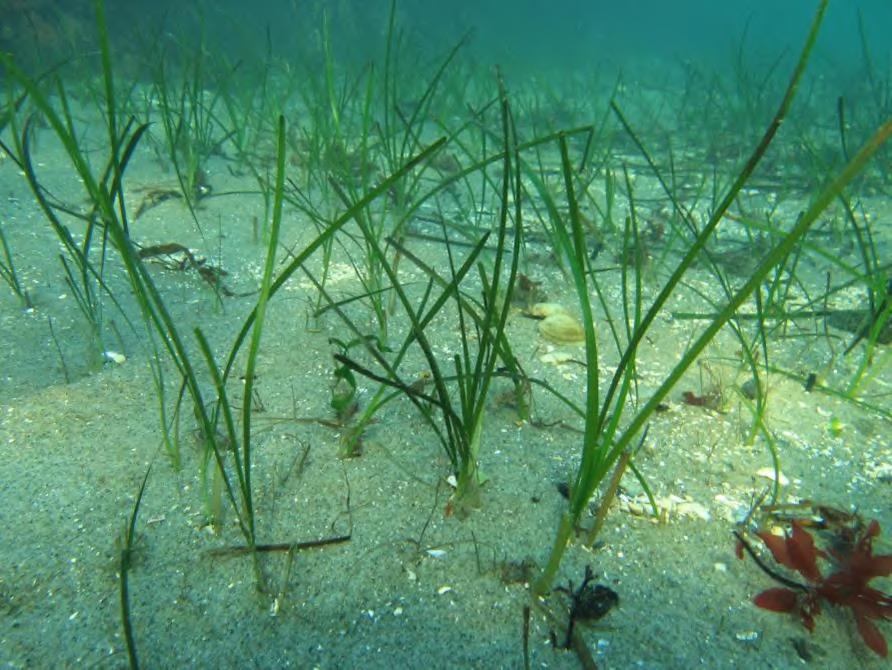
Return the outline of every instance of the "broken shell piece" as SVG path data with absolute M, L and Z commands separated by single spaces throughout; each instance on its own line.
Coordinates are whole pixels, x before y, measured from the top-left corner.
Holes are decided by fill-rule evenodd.
M 540 362 L 548 364 L 559 365 L 573 361 L 574 359 L 572 354 L 566 351 L 552 351 L 541 355 L 539 359 Z
M 672 517 L 679 517 L 698 518 L 704 521 L 711 521 L 711 516 L 707 508 L 700 503 L 690 500 L 686 500 L 675 495 L 669 495 L 653 499 L 657 509 L 659 523 L 668 523 Z M 621 506 L 628 512 L 636 516 L 644 516 L 653 518 L 654 511 L 650 501 L 643 493 L 632 498 L 619 496 Z
M 750 507 L 742 502 L 734 499 L 723 494 L 718 494 L 714 497 L 714 501 L 719 504 L 722 517 L 727 521 L 731 523 L 742 523 L 748 519 L 750 515 Z
M 558 314 L 569 314 L 568 310 L 563 305 L 556 303 L 535 303 L 527 311 L 528 316 L 543 319 Z
M 573 344 L 580 343 L 585 341 L 585 332 L 581 324 L 573 317 L 566 313 L 555 313 L 543 319 L 539 324 L 539 331 L 541 336 L 552 342 L 558 344 Z
M 739 641 L 743 643 L 750 644 L 758 643 L 761 636 L 760 632 L 754 631 L 742 631 L 735 634 L 735 638 Z
M 775 482 L 775 469 L 772 467 L 764 467 L 755 472 L 755 475 Z M 777 471 L 778 478 L 777 479 L 777 483 L 782 486 L 786 486 L 790 483 L 788 479 L 781 471 Z
M 867 471 L 867 475 L 883 483 L 892 483 L 892 463 L 886 462 L 877 464 L 876 466 L 868 466 Z
M 104 351 L 102 354 L 103 358 L 108 362 L 112 362 L 118 364 L 123 364 L 126 360 L 126 356 L 117 352 L 111 351 Z
M 698 518 L 704 521 L 711 521 L 711 515 L 705 506 L 700 503 L 693 501 L 684 501 L 676 504 L 675 509 L 678 515 L 693 518 Z

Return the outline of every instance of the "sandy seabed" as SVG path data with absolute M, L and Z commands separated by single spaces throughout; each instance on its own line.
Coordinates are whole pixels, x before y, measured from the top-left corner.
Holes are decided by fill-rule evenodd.
M 213 551 L 242 541 L 231 509 L 217 534 L 206 523 L 199 450 L 188 418 L 182 419 L 181 468 L 175 471 L 162 446 L 157 396 L 144 349 L 110 305 L 106 345 L 127 359 L 90 365 L 91 347 L 51 250 L 56 244 L 10 160 L 0 162 L 7 236 L 21 263 L 35 306 L 24 312 L 7 290 L 0 295 L 0 521 L 0 664 L 5 668 L 126 667 L 119 598 L 120 541 L 144 474 L 152 466 L 138 520 L 130 579 L 131 617 L 139 657 L 144 667 L 447 668 L 518 668 L 523 666 L 523 609 L 531 602 L 520 565 L 544 565 L 565 503 L 557 488 L 577 464 L 582 442 L 574 415 L 544 392 L 534 392 L 534 423 L 519 421 L 514 410 L 491 401 L 480 465 L 487 476 L 481 508 L 462 520 L 446 516 L 448 461 L 430 430 L 407 401 L 391 402 L 366 433 L 362 457 L 341 460 L 339 431 L 303 419 L 327 416 L 332 366 L 329 339 L 344 332 L 334 315 L 309 320 L 310 284 L 297 278 L 272 300 L 259 361 L 253 470 L 258 539 L 265 543 L 303 542 L 350 534 L 347 542 L 287 553 L 221 557 Z M 662 522 L 642 513 L 641 485 L 627 476 L 594 552 L 575 543 L 565 557 L 557 584 L 581 583 L 586 566 L 619 595 L 619 606 L 582 631 L 600 668 L 879 668 L 885 665 L 862 644 L 849 614 L 828 607 L 810 636 L 796 619 L 753 607 L 751 596 L 773 584 L 752 562 L 734 557 L 733 525 L 765 486 L 771 456 L 760 439 L 744 444 L 750 417 L 734 387 L 746 380 L 732 364 L 737 341 L 721 335 L 654 418 L 636 463 L 664 510 Z M 868 411 L 779 375 L 767 375 L 768 425 L 777 438 L 787 499 L 810 499 L 876 519 L 892 533 L 890 423 Z M 256 287 L 265 248 L 252 240 L 251 221 L 260 209 L 257 195 L 218 195 L 202 204 L 203 235 L 198 234 L 180 200 L 154 205 L 134 223 L 134 234 L 143 244 L 177 243 L 202 250 L 229 271 L 226 282 L 242 291 Z M 152 271 L 177 319 L 204 327 L 221 358 L 254 299 L 217 297 L 197 274 L 154 266 Z M 509 319 L 509 337 L 529 376 L 546 379 L 580 403 L 584 397 L 583 349 L 549 345 L 519 308 Z M 689 305 L 683 293 L 658 321 L 639 354 L 639 392 L 645 399 L 682 351 L 699 324 L 670 316 Z M 579 668 L 577 655 L 551 646 L 565 631 L 533 607 L 528 648 L 533 668 Z M 806 372 L 829 359 L 822 339 L 779 341 L 775 358 Z M 574 298 L 545 254 L 525 267 L 548 299 L 574 307 Z M 127 178 L 134 207 L 153 184 L 168 180 L 142 148 Z M 681 391 L 703 392 L 703 375 L 728 389 L 721 413 L 682 403 Z M 48 182 L 75 198 L 51 141 L 38 150 Z M 221 158 L 208 169 L 216 193 L 250 189 L 249 179 L 227 171 Z M 286 208 L 283 247 L 298 244 L 312 232 L 299 213 Z M 336 258 L 329 287 L 341 296 L 357 290 L 344 258 Z M 455 325 L 442 318 L 430 325 L 445 354 L 456 341 Z M 859 350 L 837 363 L 839 379 L 854 373 Z M 121 270 L 110 268 L 109 283 L 129 296 Z M 432 260 L 443 250 L 431 242 L 412 247 Z M 177 381 L 168 370 L 167 398 L 176 397 Z M 566 610 L 566 598 L 555 592 L 550 607 Z M 876 545 L 877 553 L 890 553 L 887 533 Z M 360 400 L 367 400 L 375 388 L 361 381 Z M 690 280 L 709 291 L 706 271 Z M 422 276 L 404 267 L 407 283 Z

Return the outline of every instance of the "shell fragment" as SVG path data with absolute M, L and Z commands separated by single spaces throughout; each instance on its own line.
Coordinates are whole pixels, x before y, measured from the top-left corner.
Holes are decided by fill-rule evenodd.
M 539 332 L 541 336 L 547 340 L 556 344 L 577 344 L 585 341 L 585 332 L 581 324 L 571 315 L 564 313 L 557 313 L 543 319 L 539 324 Z

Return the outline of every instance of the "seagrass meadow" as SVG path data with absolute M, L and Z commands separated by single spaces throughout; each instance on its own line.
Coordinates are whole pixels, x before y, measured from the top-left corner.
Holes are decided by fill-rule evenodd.
M 145 3 L 33 1 L 0 3 L 0 658 L 2 668 L 710 668 L 885 668 L 892 625 L 892 136 L 892 8 L 880 1 L 626 3 L 382 0 L 378 2 Z

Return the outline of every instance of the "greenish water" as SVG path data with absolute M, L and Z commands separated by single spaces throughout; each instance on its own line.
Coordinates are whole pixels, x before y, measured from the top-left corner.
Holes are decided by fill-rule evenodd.
M 859 631 L 851 608 L 825 599 L 811 634 L 798 615 L 758 609 L 751 598 L 778 583 L 752 560 L 735 558 L 736 529 L 774 574 L 816 587 L 765 549 L 755 530 L 793 531 L 788 513 L 830 524 L 809 527 L 818 545 L 849 557 L 874 519 L 882 527 L 872 554 L 892 554 L 892 428 L 889 277 L 892 240 L 890 149 L 884 145 L 770 268 L 762 267 L 868 139 L 892 117 L 888 2 L 832 2 L 792 105 L 762 159 L 722 216 L 714 214 L 777 113 L 814 14 L 815 3 L 555 2 L 405 2 L 391 3 L 130 4 L 108 8 L 118 133 L 137 131 L 114 207 L 103 211 L 103 191 L 83 185 L 86 173 L 111 190 L 116 172 L 91 3 L 0 5 L 0 46 L 22 70 L 5 69 L 0 161 L 0 225 L 8 252 L 0 256 L 0 659 L 2 667 L 127 667 L 124 621 L 130 621 L 135 655 L 144 667 L 497 668 L 581 666 L 587 653 L 605 668 L 883 667 L 876 635 Z M 602 454 L 627 437 L 631 464 L 610 493 L 611 466 L 582 512 L 547 599 L 532 596 L 529 586 L 547 562 L 581 463 L 586 464 L 585 418 L 601 411 Z M 562 649 L 586 567 L 620 599 L 599 621 L 575 620 L 577 647 Z M 247 345 L 223 365 L 259 298 L 267 258 L 274 279 L 255 358 Z M 728 302 L 751 283 L 754 290 L 674 384 L 665 384 Z M 170 320 L 156 328 L 140 306 L 149 282 Z M 150 464 L 129 551 L 122 539 Z M 658 395 L 661 400 L 639 431 L 623 433 Z M 594 549 L 583 538 L 606 509 Z M 847 563 L 821 557 L 823 577 Z M 140 284 L 128 272 L 127 260 L 146 268 Z M 573 279 L 574 258 L 584 265 L 582 290 Z M 123 223 L 128 253 L 111 232 Z M 53 129 L 48 109 L 71 125 Z M 626 394 L 609 404 L 614 379 Z M 130 588 L 122 615 L 122 570 Z M 888 575 L 870 584 L 889 594 Z

